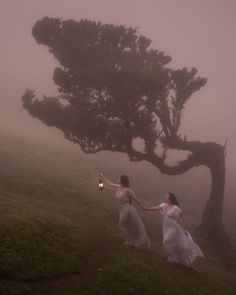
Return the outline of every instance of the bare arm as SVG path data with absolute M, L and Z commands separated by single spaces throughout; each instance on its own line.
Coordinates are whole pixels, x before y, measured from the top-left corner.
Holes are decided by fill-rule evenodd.
M 133 200 L 144 210 L 151 210 L 149 209 L 151 208 L 147 208 L 147 207 L 143 205 L 143 203 L 138 200 L 133 192 L 134 191 L 131 191 L 132 197 Z M 156 210 L 158 209 L 150 209 L 152 210 Z M 158 208 L 156 207 L 151 207 L 154 208 Z
M 112 187 L 117 188 L 119 187 L 119 184 L 116 184 L 112 182 L 106 177 L 102 174 L 104 173 L 99 173 L 99 175 L 108 185 Z
M 144 210 L 147 211 L 157 211 L 161 209 L 161 207 L 159 204 L 158 206 L 146 207 L 145 205 Z
M 141 208 L 145 210 L 145 208 L 143 204 L 139 201 L 133 193 L 132 194 L 132 198 Z

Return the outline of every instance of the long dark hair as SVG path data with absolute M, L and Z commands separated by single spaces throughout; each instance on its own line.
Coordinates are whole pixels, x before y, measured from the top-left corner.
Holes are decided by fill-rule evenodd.
M 171 204 L 176 205 L 180 208 L 179 203 L 177 200 L 177 199 L 174 193 L 168 192 L 169 198 L 169 202 L 170 200 Z
M 130 186 L 130 184 L 128 176 L 124 175 L 121 175 L 120 178 L 120 183 L 125 187 L 129 188 Z

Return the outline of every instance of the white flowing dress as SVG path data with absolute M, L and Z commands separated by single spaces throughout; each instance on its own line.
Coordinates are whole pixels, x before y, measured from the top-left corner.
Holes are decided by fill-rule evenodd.
M 116 197 L 118 201 L 119 209 L 119 227 L 122 233 L 125 240 L 125 244 L 131 246 L 144 250 L 150 250 L 151 244 L 144 225 L 140 217 L 135 208 L 132 204 L 132 200 L 134 196 L 132 190 L 128 188 L 125 188 L 121 190 L 118 189 L 116 193 Z
M 163 218 L 163 247 L 166 252 L 168 257 L 168 261 L 171 262 L 178 263 L 190 266 L 197 257 L 205 257 L 202 251 L 199 247 L 193 240 L 190 234 L 182 229 L 178 222 L 178 220 L 182 214 L 182 210 L 176 205 L 166 211 L 166 203 L 160 204 L 161 211 Z

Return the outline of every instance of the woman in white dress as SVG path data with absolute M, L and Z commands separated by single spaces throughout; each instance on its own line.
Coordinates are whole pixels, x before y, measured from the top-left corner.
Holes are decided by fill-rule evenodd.
M 168 262 L 174 263 L 178 263 L 195 268 L 193 265 L 194 260 L 199 256 L 204 257 L 203 253 L 199 247 L 193 240 L 191 236 L 188 232 L 183 229 L 182 222 L 182 211 L 179 206 L 176 196 L 172 193 L 167 193 L 165 197 L 165 202 L 157 206 L 151 207 L 144 207 L 144 210 L 160 210 L 163 217 L 163 246 L 168 258 Z
M 133 201 L 135 202 L 144 209 L 140 202 L 135 196 L 133 192 L 129 186 L 129 178 L 125 175 L 121 175 L 119 179 L 119 183 L 117 184 L 113 183 L 100 172 L 100 177 L 102 177 L 108 185 L 116 189 L 116 193 L 115 195 L 117 199 L 119 208 L 119 227 L 122 233 L 125 240 L 125 244 L 143 250 L 150 250 L 151 244 L 144 225 L 138 213 L 133 205 Z

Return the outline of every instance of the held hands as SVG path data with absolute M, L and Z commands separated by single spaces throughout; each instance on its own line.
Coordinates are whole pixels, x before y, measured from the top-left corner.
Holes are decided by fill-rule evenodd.
M 141 208 L 145 211 L 149 210 L 148 209 L 148 207 L 146 207 L 143 203 L 141 203 L 139 204 Z

